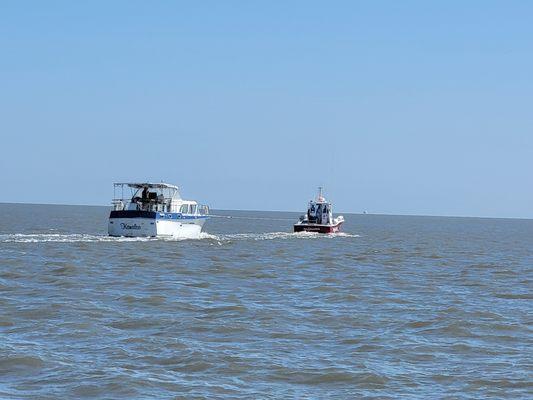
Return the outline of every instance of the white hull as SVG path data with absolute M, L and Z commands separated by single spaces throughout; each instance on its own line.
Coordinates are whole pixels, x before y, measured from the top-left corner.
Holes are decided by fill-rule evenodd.
M 201 218 L 177 220 L 164 220 L 149 218 L 114 218 L 109 220 L 108 229 L 109 236 L 141 237 L 186 238 L 194 239 L 199 238 L 206 218 Z

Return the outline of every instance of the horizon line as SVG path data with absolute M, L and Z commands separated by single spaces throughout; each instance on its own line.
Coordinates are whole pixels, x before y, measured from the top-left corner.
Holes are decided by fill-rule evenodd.
M 384 213 L 362 212 L 345 211 L 343 212 L 336 212 L 337 215 L 345 214 L 362 215 L 387 216 L 425 217 L 459 218 L 484 219 L 498 219 L 521 220 L 533 220 L 533 217 L 506 217 L 484 216 L 447 215 L 425 214 L 396 214 Z M 15 202 L 6 202 L 0 201 L 0 204 L 25 205 L 39 205 L 62 206 L 70 206 L 74 207 L 78 206 L 87 207 L 107 207 L 111 208 L 111 205 L 87 204 L 76 204 L 54 203 Z M 303 211 L 281 210 L 268 210 L 246 209 L 240 209 L 212 208 L 213 210 L 224 211 L 237 211 L 260 212 L 277 212 L 300 213 Z

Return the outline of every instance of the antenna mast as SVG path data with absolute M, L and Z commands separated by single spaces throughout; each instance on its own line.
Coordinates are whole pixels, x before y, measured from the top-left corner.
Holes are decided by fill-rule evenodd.
M 323 192 L 323 187 L 321 186 L 318 187 L 319 192 L 318 195 L 317 200 L 320 202 L 324 201 Z

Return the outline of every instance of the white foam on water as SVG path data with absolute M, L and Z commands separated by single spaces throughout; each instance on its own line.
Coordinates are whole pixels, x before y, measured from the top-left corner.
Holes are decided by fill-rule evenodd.
M 144 241 L 151 240 L 151 238 L 139 237 L 140 238 L 113 237 L 105 235 L 75 234 L 0 234 L 0 243 L 42 243 L 51 242 L 64 243 L 87 242 L 117 242 L 140 241 Z
M 152 238 L 152 239 L 168 241 L 175 241 L 196 240 L 200 240 L 204 239 L 219 240 L 219 237 L 215 235 L 210 234 L 206 232 L 200 232 L 199 236 L 196 234 L 188 236 L 176 236 L 170 237 Z
M 199 239 L 208 239 L 219 240 L 218 236 L 211 234 L 210 234 L 206 232 L 201 232 L 200 235 Z
M 104 235 L 78 234 L 7 234 L 0 234 L 0 243 L 45 243 L 49 242 L 64 243 L 89 242 L 132 242 L 161 240 L 168 241 L 201 240 L 208 240 L 215 241 L 219 244 L 232 241 L 251 241 L 274 240 L 313 239 L 355 238 L 360 236 L 346 233 L 323 234 L 311 232 L 300 232 L 296 233 L 290 232 L 241 233 L 235 234 L 224 234 L 216 235 L 205 232 L 201 232 L 199 236 L 189 237 L 151 238 L 147 237 L 115 237 Z
M 45 243 L 49 242 L 64 243 L 89 242 L 136 242 L 155 241 L 159 240 L 168 241 L 198 240 L 207 239 L 220 241 L 219 237 L 202 231 L 199 235 L 188 237 L 174 237 L 164 238 L 142 237 L 114 237 L 106 235 L 76 234 L 45 234 L 41 233 L 29 234 L 23 234 L 19 233 L 13 234 L 0 234 L 0 243 Z
M 360 237 L 356 235 L 345 233 L 324 234 L 313 232 L 267 232 L 265 233 L 251 233 L 231 234 L 219 235 L 216 239 L 220 241 L 251 240 L 257 241 L 266 240 L 282 240 L 305 239 L 319 239 L 350 238 Z

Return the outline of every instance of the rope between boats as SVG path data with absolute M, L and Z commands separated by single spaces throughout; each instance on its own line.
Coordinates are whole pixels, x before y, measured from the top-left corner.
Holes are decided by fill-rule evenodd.
M 266 220 L 287 221 L 292 221 L 295 219 L 293 218 L 277 218 L 259 217 L 255 217 L 239 216 L 227 215 L 211 214 L 208 216 L 216 218 L 241 219 L 250 220 Z

